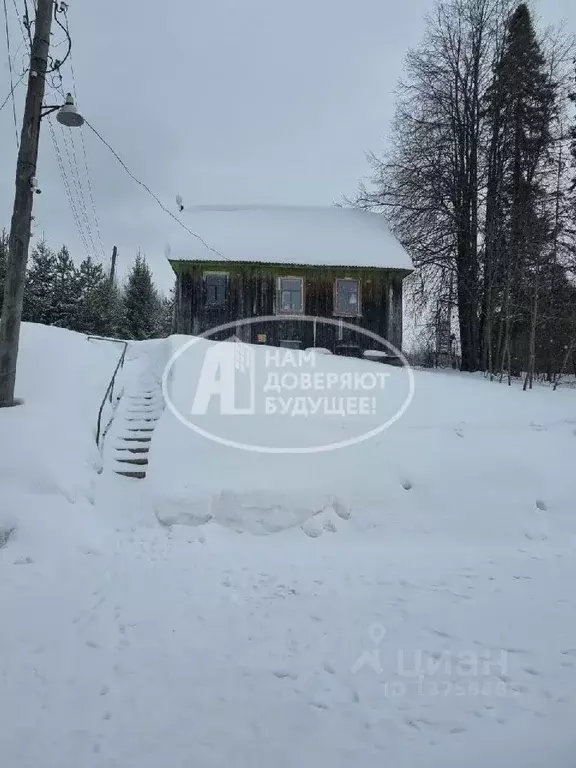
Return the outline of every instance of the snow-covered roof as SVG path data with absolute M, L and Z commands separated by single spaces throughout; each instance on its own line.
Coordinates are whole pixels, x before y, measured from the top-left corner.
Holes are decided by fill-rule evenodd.
M 353 208 L 244 205 L 240 206 L 202 206 L 186 208 L 180 215 L 184 224 L 203 239 L 210 248 L 184 232 L 178 243 L 172 243 L 166 251 L 169 261 L 220 261 L 320 266 L 381 268 L 413 270 L 410 257 L 391 232 L 382 215 Z

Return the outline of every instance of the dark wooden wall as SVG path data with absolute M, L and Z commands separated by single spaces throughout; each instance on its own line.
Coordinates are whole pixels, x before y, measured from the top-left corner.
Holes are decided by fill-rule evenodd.
M 389 341 L 400 350 L 402 345 L 402 280 L 408 273 L 404 271 L 379 269 L 341 269 L 318 267 L 291 267 L 283 265 L 234 264 L 186 262 L 172 262 L 177 278 L 176 333 L 199 335 L 218 326 L 233 321 L 276 314 L 277 282 L 279 276 L 304 277 L 304 314 L 321 318 L 339 319 L 334 314 L 334 288 L 336 279 L 350 278 L 360 281 L 361 317 L 342 317 L 345 322 L 373 332 Z M 231 328 L 210 337 L 219 339 L 229 338 L 235 333 L 244 341 L 256 343 L 258 334 L 266 334 L 266 345 L 279 346 L 282 340 L 299 339 L 303 349 L 314 346 L 314 328 L 312 322 L 290 319 L 282 320 L 282 315 L 277 315 L 278 321 Z M 329 348 L 332 352 L 341 343 L 358 344 L 362 350 L 379 346 L 369 338 L 348 329 L 326 324 L 316 324 L 316 346 Z M 206 306 L 204 276 L 206 272 L 225 272 L 229 275 L 227 301 L 223 306 Z

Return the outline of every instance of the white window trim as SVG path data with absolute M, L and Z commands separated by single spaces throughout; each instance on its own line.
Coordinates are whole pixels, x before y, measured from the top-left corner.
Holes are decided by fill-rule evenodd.
M 336 278 L 334 284 L 334 292 L 333 296 L 334 306 L 333 315 L 336 317 L 362 317 L 362 291 L 361 280 L 358 278 L 345 277 L 343 278 Z M 343 312 L 338 309 L 338 284 L 341 282 L 353 282 L 357 283 L 358 289 L 357 293 L 358 297 L 357 312 Z
M 277 278 L 277 282 L 275 314 L 280 315 L 305 315 L 305 284 L 304 277 L 293 275 L 282 275 Z M 285 310 L 281 309 L 282 280 L 299 280 L 301 287 L 301 310 Z

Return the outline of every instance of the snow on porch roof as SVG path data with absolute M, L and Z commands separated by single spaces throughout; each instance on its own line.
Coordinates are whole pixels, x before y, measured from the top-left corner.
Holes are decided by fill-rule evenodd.
M 263 263 L 320 266 L 378 268 L 413 270 L 410 257 L 391 232 L 384 218 L 379 214 L 351 208 L 329 207 L 251 206 L 202 206 L 186 208 L 180 215 L 186 226 L 201 237 L 217 254 L 197 240 L 185 234 L 178 244 L 167 248 L 167 256 L 170 262 L 186 261 Z

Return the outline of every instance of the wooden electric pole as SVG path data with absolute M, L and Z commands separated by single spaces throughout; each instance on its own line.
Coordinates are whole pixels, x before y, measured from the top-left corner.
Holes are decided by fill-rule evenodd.
M 38 149 L 49 50 L 52 19 L 54 10 L 54 0 L 37 0 L 37 7 L 32 45 L 28 86 L 17 162 L 15 198 L 9 240 L 9 246 L 2 317 L 0 321 L 0 407 L 15 405 L 14 394 L 23 298 L 30 236 L 33 202 Z
M 110 276 L 110 282 L 113 283 L 115 282 L 116 267 L 117 255 L 117 247 L 115 244 L 113 247 L 111 263 Z

